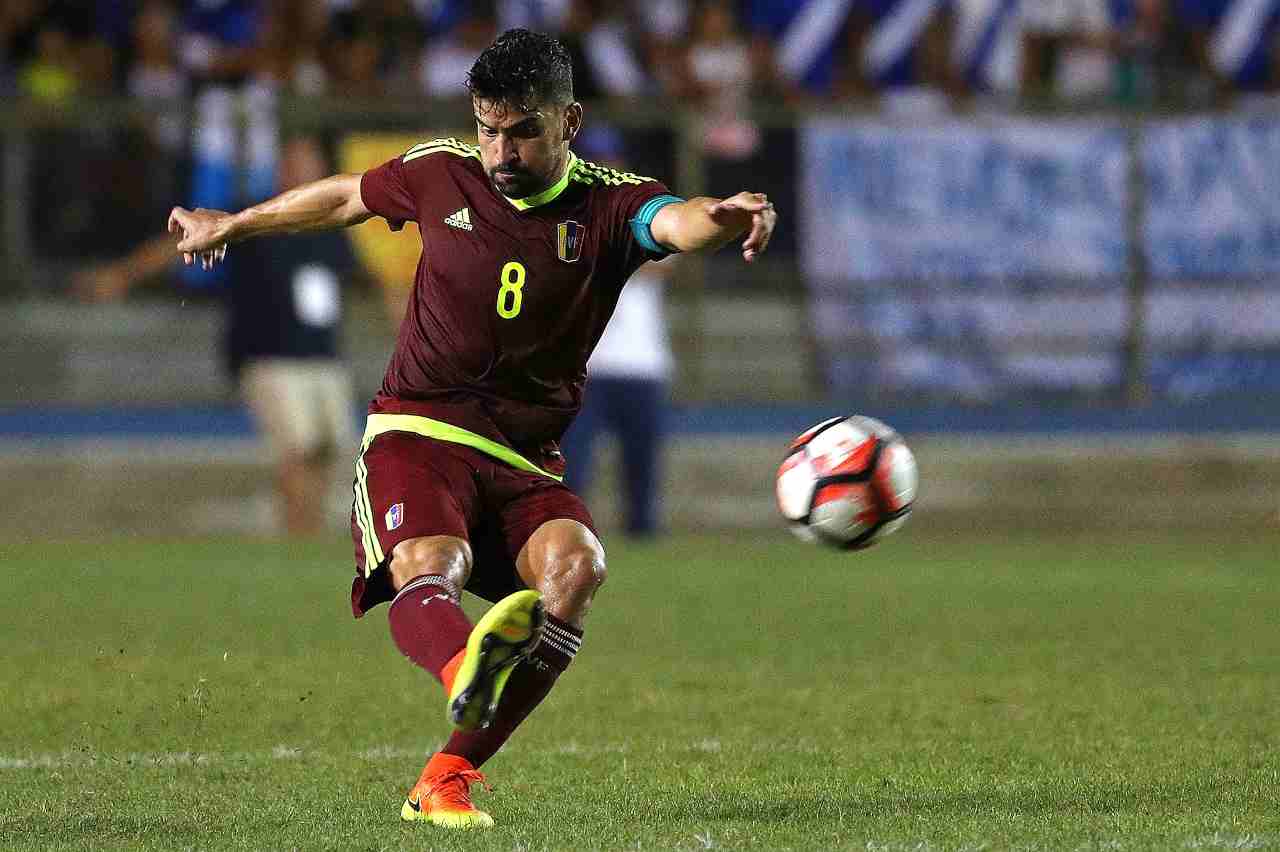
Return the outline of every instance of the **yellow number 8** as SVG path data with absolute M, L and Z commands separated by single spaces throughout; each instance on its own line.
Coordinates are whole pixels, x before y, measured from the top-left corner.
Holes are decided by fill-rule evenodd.
M 511 261 L 506 263 L 502 269 L 500 278 L 502 285 L 498 292 L 496 309 L 499 316 L 505 319 L 515 318 L 520 312 L 522 305 L 522 288 L 525 282 L 526 272 L 525 268 L 520 262 Z

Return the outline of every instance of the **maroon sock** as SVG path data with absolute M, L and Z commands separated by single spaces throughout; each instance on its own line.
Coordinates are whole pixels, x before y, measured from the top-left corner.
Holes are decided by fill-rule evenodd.
M 436 575 L 422 575 L 412 580 L 403 587 L 392 602 L 388 616 L 393 641 L 405 656 L 440 680 L 443 668 L 466 644 L 472 626 L 459 605 L 459 594 L 454 584 L 445 577 Z
M 504 688 L 497 714 L 489 727 L 475 731 L 455 731 L 441 751 L 467 759 L 473 766 L 478 767 L 494 755 L 509 738 L 517 727 L 548 694 L 560 674 L 566 670 L 581 644 L 583 632 L 548 614 L 541 641 L 530 657 L 518 665 L 511 674 Z

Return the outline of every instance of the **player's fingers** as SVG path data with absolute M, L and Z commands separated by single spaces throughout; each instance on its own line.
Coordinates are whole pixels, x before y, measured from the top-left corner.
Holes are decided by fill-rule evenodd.
M 758 214 L 753 217 L 752 226 L 747 238 L 743 242 L 743 249 L 762 250 L 767 239 L 769 231 L 768 223 L 763 215 Z
M 752 230 L 743 244 L 744 258 L 748 263 L 752 261 L 767 248 L 776 222 L 776 215 L 770 203 L 764 211 L 753 216 Z
M 717 212 L 721 210 L 737 210 L 754 213 L 760 212 L 768 208 L 768 202 L 734 197 L 735 198 L 726 199 L 718 203 L 715 209 Z
M 182 252 L 183 261 L 185 265 L 190 266 L 194 263 L 194 255 L 190 252 Z

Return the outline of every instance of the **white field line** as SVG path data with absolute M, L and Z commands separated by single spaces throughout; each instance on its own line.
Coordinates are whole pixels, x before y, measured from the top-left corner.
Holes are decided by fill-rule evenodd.
M 321 750 L 310 750 L 281 744 L 264 751 L 103 752 L 92 750 L 67 750 L 59 752 L 10 755 L 0 755 L 0 771 L 10 771 L 120 766 L 131 767 L 200 766 L 234 763 L 265 763 L 313 760 L 357 760 L 373 762 L 387 762 L 426 758 L 439 746 L 384 745 L 343 753 Z M 626 743 L 584 745 L 571 741 L 542 751 L 547 755 L 579 756 L 626 755 L 634 746 Z M 714 752 L 720 750 L 720 742 L 713 740 L 702 740 L 691 743 L 641 743 L 645 752 Z

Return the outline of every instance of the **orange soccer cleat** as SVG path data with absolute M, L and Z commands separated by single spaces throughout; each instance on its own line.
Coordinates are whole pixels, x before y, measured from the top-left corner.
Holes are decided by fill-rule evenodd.
M 451 754 L 437 753 L 430 759 L 402 807 L 401 816 L 404 821 L 427 821 L 435 825 L 453 829 L 477 829 L 493 827 L 494 821 L 490 815 L 476 808 L 470 798 L 471 783 L 480 783 L 489 789 L 482 774 L 465 759 Z

